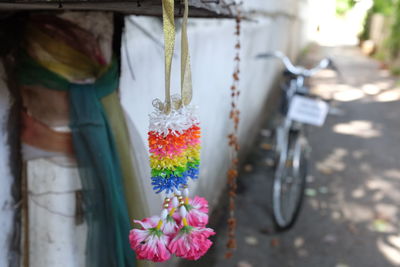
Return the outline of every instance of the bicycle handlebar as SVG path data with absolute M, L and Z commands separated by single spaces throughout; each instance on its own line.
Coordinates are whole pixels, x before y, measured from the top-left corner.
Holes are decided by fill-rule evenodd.
M 272 57 L 281 59 L 287 70 L 291 73 L 298 76 L 300 75 L 306 77 L 310 77 L 312 76 L 319 71 L 323 69 L 330 68 L 335 71 L 339 73 L 338 69 L 336 66 L 330 58 L 325 58 L 320 61 L 315 67 L 311 69 L 307 69 L 300 66 L 297 66 L 293 65 L 289 58 L 281 52 L 279 51 L 275 51 L 269 53 L 257 55 L 257 58 L 265 58 Z

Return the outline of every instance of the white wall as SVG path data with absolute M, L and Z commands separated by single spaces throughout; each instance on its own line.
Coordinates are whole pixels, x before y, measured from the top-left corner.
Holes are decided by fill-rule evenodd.
M 76 267 L 85 266 L 85 254 L 87 230 L 86 221 L 76 224 L 76 209 L 77 205 L 76 192 L 82 189 L 77 168 L 61 166 L 48 159 L 35 159 L 26 161 L 28 195 L 29 219 L 29 251 L 23 253 L 29 253 L 29 267 Z
M 201 178 L 190 187 L 198 193 L 207 197 L 213 207 L 225 183 L 225 175 L 228 165 L 227 135 L 231 125 L 228 119 L 230 107 L 230 87 L 232 79 L 235 37 L 234 32 L 234 20 L 198 19 L 190 19 L 188 29 L 194 92 L 193 103 L 198 105 L 202 129 Z M 303 37 L 303 17 L 295 18 L 307 5 L 307 1 L 286 0 L 282 1 L 266 1 L 250 0 L 244 2 L 244 10 L 257 12 L 242 23 L 241 77 L 240 86 L 241 93 L 240 100 L 241 119 L 240 134 L 241 143 L 249 144 L 259 121 L 259 116 L 272 85 L 280 70 L 280 64 L 275 61 L 259 60 L 254 58 L 258 53 L 279 49 L 295 57 L 305 44 Z M 154 18 L 133 16 L 126 19 L 126 30 L 125 41 L 122 52 L 121 98 L 125 109 L 133 123 L 137 134 L 135 142 L 139 142 L 142 148 L 138 153 L 142 158 L 141 165 L 148 170 L 143 172 L 141 178 L 145 183 L 150 184 L 147 158 L 143 156 L 147 147 L 148 114 L 153 110 L 151 103 L 154 98 L 164 99 L 164 66 L 162 25 L 160 19 Z M 172 90 L 179 91 L 180 73 L 180 39 L 178 34 L 172 73 Z M 159 199 L 155 198 L 148 185 L 145 190 L 149 196 L 150 208 L 153 213 L 159 212 L 160 207 Z M 128 57 L 134 73 L 134 80 L 130 72 Z

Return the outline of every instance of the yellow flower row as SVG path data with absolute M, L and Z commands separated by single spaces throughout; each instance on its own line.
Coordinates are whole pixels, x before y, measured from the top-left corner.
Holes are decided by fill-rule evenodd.
M 200 145 L 196 145 L 198 146 L 191 147 L 186 150 L 181 155 L 171 158 L 167 157 L 161 158 L 159 156 L 155 155 L 151 155 L 150 158 L 150 165 L 152 169 L 172 169 L 186 167 L 188 162 L 195 161 L 199 161 L 200 159 Z

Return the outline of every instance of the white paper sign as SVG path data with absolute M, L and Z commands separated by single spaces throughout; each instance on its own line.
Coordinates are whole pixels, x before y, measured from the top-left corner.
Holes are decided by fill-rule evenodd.
M 329 105 L 324 101 L 318 99 L 314 99 L 302 96 L 297 95 L 292 98 L 290 108 L 288 113 L 288 117 L 293 120 L 303 123 L 310 124 L 316 126 L 322 126 L 324 123 L 329 109 Z

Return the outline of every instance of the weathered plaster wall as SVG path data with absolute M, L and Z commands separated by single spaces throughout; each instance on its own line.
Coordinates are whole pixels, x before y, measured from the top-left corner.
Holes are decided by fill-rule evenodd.
M 9 161 L 9 156 L 10 154 L 8 142 L 8 136 L 7 125 L 9 112 L 11 105 L 11 98 L 5 80 L 6 80 L 4 67 L 2 62 L 0 62 L 0 148 L 0 202 L 0 267 L 7 266 L 9 258 L 9 252 L 10 240 L 11 238 L 15 204 L 12 199 L 11 194 L 11 187 L 13 180 L 11 173 Z
M 58 165 L 47 159 L 34 159 L 26 162 L 27 176 L 29 206 L 29 266 L 34 267 L 59 267 L 63 266 L 68 267 L 77 267 L 85 265 L 85 250 L 87 231 L 87 224 L 83 221 L 77 224 L 76 211 L 77 204 L 76 195 L 77 191 L 81 190 L 81 186 L 79 178 L 78 169 Z
M 228 164 L 227 135 L 230 129 L 228 118 L 230 107 L 230 87 L 232 79 L 234 51 L 234 20 L 215 20 L 191 19 L 188 27 L 194 91 L 193 103 L 199 106 L 199 113 L 202 124 L 202 149 L 201 178 L 192 188 L 198 193 L 207 197 L 213 207 L 225 183 L 225 174 Z M 241 111 L 240 140 L 244 146 L 248 145 L 254 137 L 265 102 L 281 67 L 279 62 L 272 60 L 259 60 L 254 57 L 259 53 L 279 49 L 294 58 L 306 43 L 304 31 L 306 17 L 300 14 L 308 7 L 307 1 L 286 0 L 282 1 L 266 1 L 250 0 L 244 2 L 244 9 L 253 13 L 248 21 L 242 22 L 241 51 L 241 86 L 240 107 Z M 141 157 L 142 177 L 149 200 L 150 209 L 154 213 L 159 211 L 160 203 L 151 191 L 149 184 L 149 170 L 147 158 L 143 157 L 147 143 L 148 114 L 153 110 L 151 103 L 154 98 L 164 99 L 164 74 L 162 22 L 159 18 L 138 17 L 133 16 L 126 19 L 126 28 L 122 50 L 121 98 L 126 111 L 135 129 L 136 141 L 141 148 L 136 154 Z M 180 74 L 180 34 L 177 34 L 177 41 L 172 73 L 172 90 L 179 92 Z

